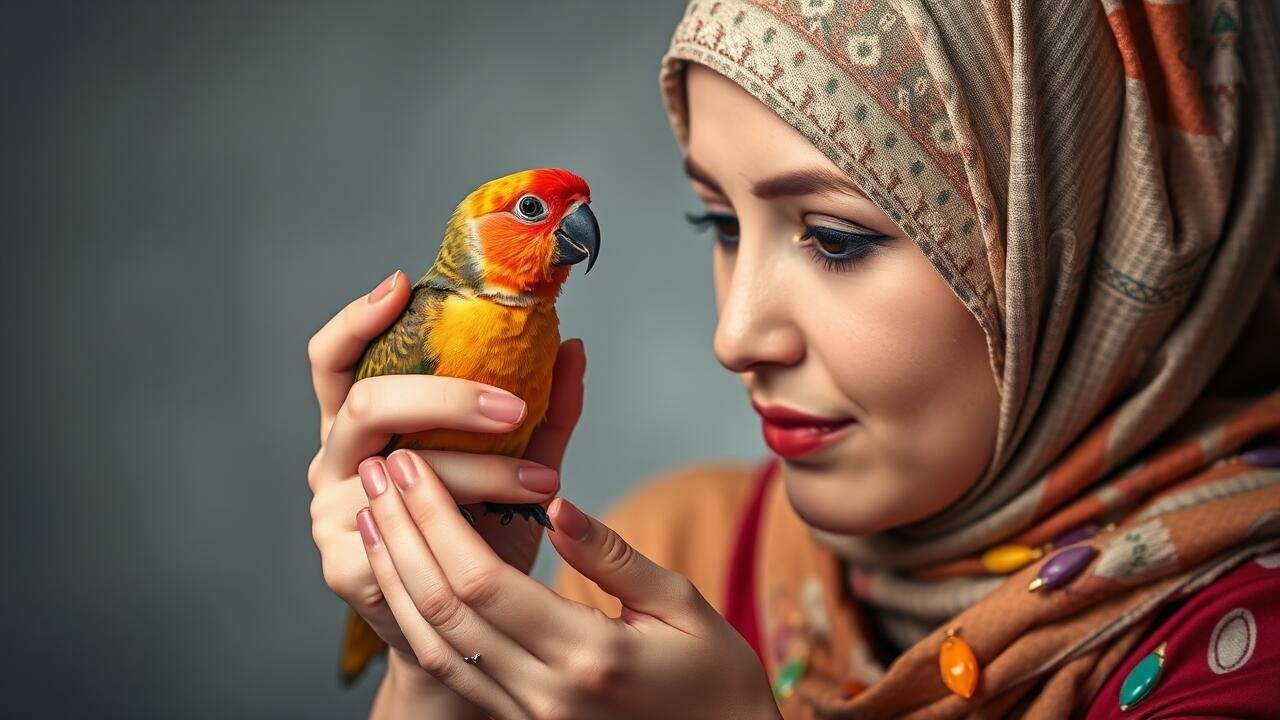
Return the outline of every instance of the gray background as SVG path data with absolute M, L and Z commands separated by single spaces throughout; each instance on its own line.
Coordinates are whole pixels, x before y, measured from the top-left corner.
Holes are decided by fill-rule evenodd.
M 653 473 L 704 458 L 763 458 L 764 448 L 742 389 L 712 356 L 711 239 L 688 228 L 681 213 L 695 208 L 658 95 L 656 69 L 685 2 L 550 2 L 387 3 L 173 2 L 6 5 L 0 18 L 2 177 L 5 327 L 4 447 L 6 459 L 3 598 L 6 716 L 180 717 L 349 717 L 366 713 L 381 667 L 351 692 L 340 689 L 334 676 L 345 605 L 325 588 L 310 532 L 305 468 L 317 447 L 318 414 L 308 376 L 306 341 L 333 313 L 399 266 L 415 278 L 434 257 L 448 211 L 476 184 L 521 168 L 565 166 L 589 179 L 603 230 L 602 259 L 587 279 L 575 272 L 560 303 L 563 335 L 584 337 L 589 358 L 586 410 L 565 461 L 564 494 L 595 514 Z M 535 574 L 545 582 L 557 558 L 547 542 Z

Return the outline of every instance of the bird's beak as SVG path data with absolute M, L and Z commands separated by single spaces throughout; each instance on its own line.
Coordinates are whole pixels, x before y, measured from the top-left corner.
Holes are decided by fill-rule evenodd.
M 587 274 L 598 257 L 600 238 L 599 228 L 596 218 L 587 204 L 583 202 L 576 210 L 564 217 L 554 233 L 556 240 L 556 259 L 553 264 L 557 266 L 574 265 L 588 258 Z

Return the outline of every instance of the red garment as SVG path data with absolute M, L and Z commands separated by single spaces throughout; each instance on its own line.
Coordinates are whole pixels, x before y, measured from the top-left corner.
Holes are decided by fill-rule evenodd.
M 1280 719 L 1280 553 L 1273 553 L 1245 561 L 1190 597 L 1168 602 L 1159 609 L 1156 623 L 1143 641 L 1121 662 L 1116 673 L 1106 682 L 1087 710 L 1086 720 L 1166 718 L 1205 718 Z M 764 663 L 758 611 L 754 590 L 756 546 L 764 497 L 777 459 L 761 466 L 752 498 L 745 508 L 731 554 L 726 591 L 726 619 L 743 635 Z M 1162 642 L 1167 642 L 1162 677 L 1145 699 L 1126 713 L 1119 709 L 1119 691 L 1127 674 Z
M 1280 719 L 1280 553 L 1273 553 L 1247 560 L 1190 597 L 1164 606 L 1162 614 L 1164 618 L 1120 665 L 1100 691 L 1085 716 L 1087 720 L 1189 717 Z M 1162 676 L 1149 695 L 1127 713 L 1119 710 L 1119 691 L 1128 672 L 1162 642 L 1167 642 Z

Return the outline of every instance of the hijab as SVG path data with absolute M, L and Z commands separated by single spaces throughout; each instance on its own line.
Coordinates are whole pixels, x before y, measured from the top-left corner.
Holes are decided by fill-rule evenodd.
M 874 535 L 845 536 L 809 527 L 783 507 L 766 520 L 760 564 L 767 639 L 784 616 L 803 615 L 825 641 L 795 696 L 810 713 L 833 717 L 1001 715 L 1016 706 L 1039 717 L 1062 717 L 1092 695 L 1139 637 L 1159 603 L 1201 587 L 1244 558 L 1280 545 L 1280 471 L 1239 461 L 1237 452 L 1276 434 L 1280 424 L 1280 300 L 1276 151 L 1280 148 L 1280 51 L 1275 20 L 1265 5 L 1224 0 L 1200 3 L 1105 0 L 1094 4 L 977 0 L 926 4 L 917 0 L 696 0 L 690 2 L 661 64 L 660 83 L 676 139 L 687 154 L 686 63 L 701 63 L 733 80 L 804 135 L 910 236 L 984 330 L 1000 403 L 996 445 L 989 466 L 964 496 L 930 517 Z M 1064 591 L 1027 593 L 1059 535 L 1083 529 L 1098 556 Z M 946 632 L 958 630 L 983 666 L 978 692 L 968 700 L 949 692 L 939 679 L 938 657 Z M 907 649 L 888 669 L 875 666 L 860 616 L 870 613 Z M 1000 546 L 1039 550 L 1032 564 L 992 570 L 991 550 Z

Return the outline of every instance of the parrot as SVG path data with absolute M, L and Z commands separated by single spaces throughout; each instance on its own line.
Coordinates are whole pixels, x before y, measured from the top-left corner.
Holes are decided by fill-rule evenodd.
M 407 308 L 391 326 L 368 344 L 355 369 L 355 380 L 388 374 L 421 374 L 461 377 L 505 389 L 526 401 L 528 413 L 518 428 L 506 433 L 483 433 L 438 429 L 392 436 L 381 455 L 403 448 L 522 456 L 536 426 L 543 420 L 549 404 L 553 368 L 560 342 L 556 301 L 573 266 L 587 259 L 585 275 L 594 266 L 600 247 L 600 227 L 590 207 L 590 190 L 584 179 L 563 168 L 542 168 L 516 172 L 480 185 L 458 203 L 450 218 L 434 264 L 413 284 Z M 349 687 L 386 644 L 355 611 L 350 609 L 344 635 L 340 669 L 341 680 Z M 512 505 L 485 502 L 487 513 L 500 513 L 503 526 L 516 514 L 554 530 L 545 509 L 540 504 Z M 458 508 L 472 526 L 476 522 L 467 507 Z

